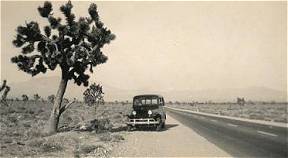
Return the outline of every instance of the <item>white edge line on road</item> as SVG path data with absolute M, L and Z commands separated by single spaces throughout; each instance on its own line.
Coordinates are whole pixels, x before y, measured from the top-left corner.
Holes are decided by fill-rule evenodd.
M 258 133 L 271 136 L 275 137 L 279 136 L 277 135 L 272 133 L 261 131 L 257 131 Z
M 234 127 L 238 127 L 239 125 L 229 123 L 226 125 Z
M 200 112 L 193 111 L 184 109 L 176 108 L 169 107 L 165 106 L 166 108 L 175 110 L 179 111 L 186 112 L 194 114 L 197 114 L 205 116 L 210 116 L 218 118 L 224 118 L 232 120 L 247 122 L 258 124 L 265 125 L 273 126 L 277 127 L 281 127 L 288 128 L 288 123 L 272 122 L 265 121 L 261 120 L 254 120 L 242 118 L 233 117 L 229 116 L 225 116 L 212 114 Z
M 211 119 L 211 121 L 215 122 L 219 122 L 217 120 L 213 119 Z

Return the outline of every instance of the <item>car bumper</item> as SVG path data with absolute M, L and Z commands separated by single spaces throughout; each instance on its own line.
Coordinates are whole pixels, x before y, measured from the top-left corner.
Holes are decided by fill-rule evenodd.
M 150 118 L 139 118 L 137 119 L 128 119 L 127 124 L 130 125 L 134 125 L 132 126 L 137 125 L 153 125 L 158 124 L 161 122 L 154 120 L 156 119 Z

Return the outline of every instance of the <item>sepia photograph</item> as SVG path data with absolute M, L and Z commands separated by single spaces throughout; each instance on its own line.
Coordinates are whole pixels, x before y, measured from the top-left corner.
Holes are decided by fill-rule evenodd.
M 63 157 L 67 158 L 100 157 L 219 157 L 288 158 L 288 152 L 287 37 L 287 0 L 271 1 L 149 1 L 63 0 L 40 1 L 34 0 L 0 0 L 1 12 L 0 75 L 0 157 Z

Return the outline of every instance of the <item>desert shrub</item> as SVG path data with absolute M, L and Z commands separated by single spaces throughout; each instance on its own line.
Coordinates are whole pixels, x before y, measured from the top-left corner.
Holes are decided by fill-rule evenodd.
M 29 99 L 28 95 L 24 94 L 22 96 L 22 101 L 28 101 Z
M 40 138 L 38 139 L 34 139 L 30 141 L 29 141 L 27 145 L 37 150 L 39 151 L 37 152 L 42 152 L 46 153 L 51 152 L 55 152 L 64 150 L 64 148 L 61 144 L 61 142 L 59 142 L 53 139 L 48 139 Z
M 60 145 L 62 144 L 52 143 L 47 142 L 47 143 L 42 144 L 41 148 L 42 150 L 42 152 L 54 152 L 63 150 L 63 147 Z
M 33 139 L 28 142 L 27 145 L 31 147 L 40 147 L 43 143 L 44 145 L 44 143 L 46 140 L 42 138 L 38 139 Z
M 80 147 L 80 154 L 87 154 L 93 151 L 98 147 L 94 145 L 83 145 L 81 146 Z
M 8 107 L 7 109 L 7 113 L 15 113 L 16 112 L 15 108 L 11 107 Z
M 24 136 L 26 136 L 28 140 L 31 139 L 43 137 L 45 136 L 45 133 L 43 133 L 42 128 L 37 127 L 33 126 L 30 125 L 30 128 L 25 131 L 24 134 L 25 132 Z
M 121 135 L 115 134 L 117 135 L 113 135 L 112 141 L 117 142 L 119 142 L 125 140 L 123 136 Z
M 50 95 L 47 97 L 47 101 L 51 103 L 54 103 L 55 97 L 55 95 Z
M 40 100 L 41 96 L 40 98 L 39 94 L 34 94 L 33 97 L 35 101 L 36 101 Z
M 97 133 L 101 133 L 106 131 L 110 131 L 111 130 L 113 126 L 110 121 L 110 120 L 106 118 L 107 119 L 94 119 L 87 122 L 83 124 L 83 123 L 79 125 L 78 124 L 78 129 L 82 131 L 96 131 Z
M 83 156 L 84 157 L 88 157 L 86 156 L 91 157 L 89 156 L 94 157 L 107 157 L 107 151 L 105 147 L 101 145 L 80 145 L 78 144 L 75 148 L 73 154 L 74 152 L 74 157 L 79 158 Z
M 8 118 L 8 122 L 9 121 L 16 124 L 18 121 L 18 119 L 14 116 L 9 116 Z
M 101 133 L 99 136 L 100 140 L 103 141 L 108 142 L 106 141 L 111 141 L 113 138 L 109 132 L 104 132 L 106 133 Z

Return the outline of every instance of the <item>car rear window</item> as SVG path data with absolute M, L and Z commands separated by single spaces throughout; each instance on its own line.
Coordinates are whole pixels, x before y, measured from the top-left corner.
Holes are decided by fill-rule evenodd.
M 160 100 L 159 102 L 159 98 L 138 98 L 134 99 L 134 105 L 155 105 L 159 104 Z

